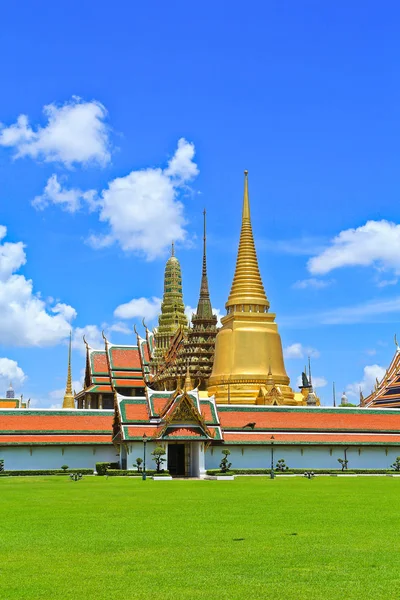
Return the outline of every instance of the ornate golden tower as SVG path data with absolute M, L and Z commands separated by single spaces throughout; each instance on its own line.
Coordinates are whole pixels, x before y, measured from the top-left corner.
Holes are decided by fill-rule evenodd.
M 290 382 L 285 370 L 281 341 L 274 314 L 269 312 L 269 302 L 265 293 L 259 270 L 250 217 L 247 170 L 245 171 L 244 192 L 241 232 L 235 273 L 230 294 L 226 304 L 227 314 L 221 321 L 223 326 L 217 334 L 213 369 L 208 388 L 209 395 L 215 395 L 217 403 L 248 404 L 263 403 L 296 404 Z M 264 399 L 259 394 L 261 387 L 265 388 L 270 380 L 273 381 L 273 394 L 274 402 Z
M 180 264 L 174 253 L 174 243 L 172 243 L 171 254 L 166 264 L 164 279 L 164 290 L 163 299 L 161 307 L 161 313 L 158 320 L 158 326 L 155 335 L 156 346 L 154 360 L 155 364 L 161 360 L 169 348 L 172 336 L 176 333 L 179 328 L 186 332 L 188 325 L 183 298 L 181 269 Z
M 72 389 L 71 363 L 71 357 L 72 337 L 72 333 L 70 333 L 69 347 L 68 360 L 68 366 L 67 379 L 66 388 L 62 408 L 69 409 L 74 409 L 75 407 L 74 395 Z

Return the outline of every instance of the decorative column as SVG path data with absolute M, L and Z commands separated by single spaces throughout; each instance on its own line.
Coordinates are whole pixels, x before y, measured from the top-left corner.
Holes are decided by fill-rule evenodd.
M 91 394 L 87 394 L 87 408 L 90 409 L 91 407 Z
M 98 399 L 98 409 L 102 410 L 103 408 L 103 399 L 102 394 L 99 394 Z

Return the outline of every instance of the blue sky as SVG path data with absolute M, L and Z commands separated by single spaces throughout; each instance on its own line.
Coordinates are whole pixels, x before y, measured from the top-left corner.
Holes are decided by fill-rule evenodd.
M 222 314 L 233 274 L 239 232 L 244 168 L 248 169 L 253 226 L 264 284 L 278 322 L 287 358 L 286 365 L 294 386 L 309 353 L 324 404 L 330 403 L 332 382 L 352 395 L 361 381 L 367 393 L 392 357 L 400 310 L 399 99 L 398 4 L 294 2 L 202 3 L 196 7 L 185 2 L 151 4 L 91 2 L 70 2 L 67 9 L 44 0 L 34 7 L 2 6 L 0 129 L 0 386 L 5 389 L 8 379 L 38 406 L 58 404 L 65 383 L 66 339 L 71 324 L 74 330 L 73 370 L 77 388 L 84 362 L 80 340 L 83 331 L 96 344 L 103 326 L 112 342 L 129 343 L 136 338 L 128 332 L 144 313 L 150 325 L 162 293 L 164 266 L 171 238 L 175 238 L 183 273 L 185 305 L 196 306 L 200 278 L 202 209 L 207 208 L 209 280 L 213 304 Z

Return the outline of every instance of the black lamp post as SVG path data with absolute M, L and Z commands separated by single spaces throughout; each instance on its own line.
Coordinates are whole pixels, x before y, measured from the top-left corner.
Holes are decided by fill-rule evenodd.
M 146 480 L 146 449 L 147 437 L 145 433 L 143 435 L 143 445 L 144 450 L 143 461 L 143 465 L 142 480 Z
M 274 479 L 275 475 L 274 470 L 274 436 L 271 436 L 271 465 L 270 478 L 273 479 Z

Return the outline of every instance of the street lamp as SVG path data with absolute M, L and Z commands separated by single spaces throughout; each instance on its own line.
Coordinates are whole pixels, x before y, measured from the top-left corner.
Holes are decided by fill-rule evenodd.
M 271 436 L 271 465 L 270 478 L 273 479 L 274 479 L 275 475 L 274 470 L 274 445 L 273 447 L 274 441 L 274 436 Z
M 146 480 L 146 449 L 147 437 L 145 433 L 143 435 L 143 444 L 144 452 L 143 459 L 143 463 L 142 480 Z

